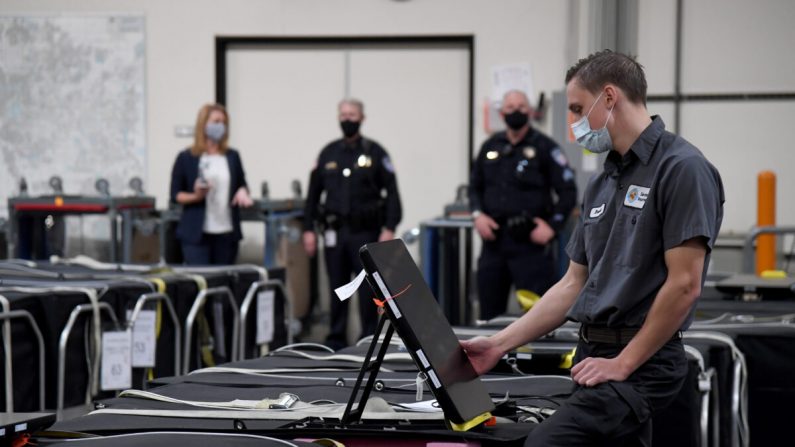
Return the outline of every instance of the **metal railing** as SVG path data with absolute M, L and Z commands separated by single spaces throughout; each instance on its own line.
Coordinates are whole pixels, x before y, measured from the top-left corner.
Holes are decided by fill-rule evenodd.
M 56 411 L 59 416 L 64 408 L 66 355 L 66 351 L 69 338 L 78 319 L 82 315 L 88 313 L 92 313 L 97 309 L 101 312 L 103 311 L 107 313 L 117 330 L 122 329 L 112 308 L 107 302 L 100 302 L 96 304 L 81 304 L 76 306 L 71 313 L 67 323 L 61 333 L 59 341 L 57 380 L 58 387 L 57 392 L 57 404 Z M 92 392 L 99 380 L 98 371 L 90 371 L 86 392 L 86 405 L 90 404 L 92 396 Z M 99 358 L 101 351 L 101 346 L 97 346 L 97 350 L 93 357 Z M 91 362 L 93 365 L 97 362 Z
M 45 411 L 45 374 L 46 370 L 45 363 L 45 349 L 43 337 L 39 328 L 31 314 L 24 310 L 7 311 L 0 312 L 0 321 L 9 322 L 14 319 L 22 319 L 27 321 L 31 327 L 36 337 L 38 343 L 39 357 L 39 411 Z M 7 369 L 6 380 L 6 412 L 14 412 L 13 389 L 12 352 L 9 348 L 5 353 Z
M 762 226 L 758 227 L 752 227 L 751 230 L 744 240 L 742 256 L 743 256 L 743 272 L 751 274 L 755 273 L 755 241 L 759 236 L 767 234 L 795 234 L 795 226 Z
M 264 281 L 258 281 L 251 284 L 241 305 L 241 320 L 242 322 L 240 332 L 240 350 L 239 359 L 246 359 L 248 315 L 255 297 L 259 291 L 266 289 L 275 288 L 280 290 L 284 298 L 284 322 L 287 335 L 287 344 L 292 344 L 293 340 L 292 329 L 293 314 L 292 309 L 292 300 L 282 280 L 272 279 Z
M 186 321 L 184 343 L 183 370 L 183 374 L 188 374 L 190 371 L 190 364 L 192 344 L 192 334 L 194 325 L 199 313 L 209 297 L 217 296 L 226 298 L 232 310 L 233 314 L 232 344 L 231 351 L 231 360 L 236 362 L 239 351 L 238 350 L 240 319 L 240 313 L 235 302 L 234 297 L 229 288 L 224 286 L 201 290 L 194 301 Z
M 145 304 L 149 302 L 161 302 L 165 303 L 166 308 L 174 328 L 175 333 L 174 360 L 174 375 L 179 375 L 181 366 L 181 344 L 182 328 L 176 313 L 170 299 L 167 295 L 160 293 L 153 292 L 140 295 L 137 301 L 128 322 L 128 327 L 132 330 Z

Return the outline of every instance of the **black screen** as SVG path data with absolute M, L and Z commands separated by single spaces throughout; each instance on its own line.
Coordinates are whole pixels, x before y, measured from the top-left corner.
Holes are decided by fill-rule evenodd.
M 428 383 L 448 418 L 458 423 L 466 421 L 493 409 L 493 404 L 484 386 L 476 374 L 452 329 L 414 261 L 401 239 L 384 242 L 369 244 L 361 248 L 361 258 L 369 276 L 368 280 L 379 298 L 388 300 L 384 305 L 397 332 L 412 355 L 419 369 L 428 375 Z M 382 290 L 382 285 L 386 287 L 386 291 Z

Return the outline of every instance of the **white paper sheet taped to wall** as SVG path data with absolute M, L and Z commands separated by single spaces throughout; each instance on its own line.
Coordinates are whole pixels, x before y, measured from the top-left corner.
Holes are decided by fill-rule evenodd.
M 340 301 L 344 301 L 351 297 L 358 289 L 364 280 L 366 273 L 363 269 L 352 281 L 346 284 L 335 289 L 335 293 L 340 300 Z

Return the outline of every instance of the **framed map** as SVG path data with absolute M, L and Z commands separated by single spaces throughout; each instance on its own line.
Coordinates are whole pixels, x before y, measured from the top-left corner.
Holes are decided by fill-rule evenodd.
M 0 215 L 7 215 L 7 198 L 18 194 L 20 181 L 24 176 L 30 195 L 50 194 L 49 179 L 56 174 L 62 178 L 64 194 L 97 195 L 93 185 L 100 176 L 109 181 L 111 195 L 128 195 L 131 191 L 128 186 L 129 179 L 136 175 L 146 180 L 145 73 L 145 20 L 143 15 L 95 14 L 85 15 L 0 16 L 0 173 Z

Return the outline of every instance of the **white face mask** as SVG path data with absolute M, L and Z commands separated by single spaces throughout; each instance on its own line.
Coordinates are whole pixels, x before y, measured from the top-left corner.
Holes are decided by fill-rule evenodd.
M 603 93 L 603 91 L 597 98 L 588 113 L 579 120 L 570 126 L 575 137 L 580 144 L 588 150 L 594 153 L 601 153 L 609 151 L 613 148 L 612 141 L 606 126 L 612 113 L 613 107 L 609 110 L 609 114 L 603 127 L 596 130 L 591 130 L 588 118 L 594 107 L 601 97 Z
M 224 123 L 220 122 L 207 122 L 205 129 L 205 134 L 208 139 L 214 142 L 218 143 L 222 140 L 226 133 L 226 127 Z

